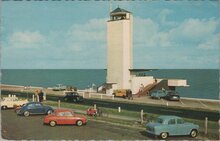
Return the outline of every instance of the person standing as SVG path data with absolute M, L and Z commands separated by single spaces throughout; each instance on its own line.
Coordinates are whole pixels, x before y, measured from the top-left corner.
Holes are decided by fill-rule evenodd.
M 41 89 L 38 94 L 39 98 L 39 102 L 42 102 L 43 100 L 43 95 L 44 95 Z

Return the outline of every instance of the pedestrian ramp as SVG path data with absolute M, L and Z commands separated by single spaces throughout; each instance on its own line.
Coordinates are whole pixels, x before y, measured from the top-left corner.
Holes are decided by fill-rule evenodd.
M 138 91 L 140 92 L 136 93 L 137 96 L 141 96 L 148 95 L 150 91 L 151 90 L 159 83 L 155 82 L 153 83 L 148 85 L 143 88 L 143 91 Z

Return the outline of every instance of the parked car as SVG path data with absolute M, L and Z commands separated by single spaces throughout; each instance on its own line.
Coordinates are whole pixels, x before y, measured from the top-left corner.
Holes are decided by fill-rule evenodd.
M 49 107 L 51 106 L 46 106 L 39 102 L 30 102 L 26 104 L 21 107 L 16 109 L 16 113 L 19 115 L 24 115 L 26 117 L 30 115 L 43 114 L 48 114 L 48 115 L 52 113 L 54 111 L 53 108 Z
M 177 101 L 181 100 L 180 99 L 180 97 L 178 93 L 179 92 L 174 91 L 166 91 L 166 96 L 164 98 L 168 100 Z
M 128 89 L 117 89 L 113 91 L 113 95 L 116 97 L 121 97 L 126 98 L 126 91 L 128 91 Z
M 179 96 L 178 92 L 171 90 L 156 90 L 158 91 L 154 91 L 150 93 L 150 97 L 154 99 L 159 99 L 163 98 L 167 100 L 178 101 L 180 100 L 180 96 Z
M 82 96 L 78 95 L 80 94 L 76 92 L 73 92 L 69 91 L 64 93 L 67 95 L 65 95 L 63 99 L 65 100 L 63 101 L 74 102 L 82 102 L 84 100 Z
M 53 91 L 62 91 L 66 89 L 66 86 L 65 86 L 61 84 L 57 84 L 57 86 L 53 87 L 52 88 Z
M 154 99 L 160 99 L 165 97 L 166 96 L 166 92 L 163 90 L 156 90 L 158 91 L 154 91 L 150 93 L 150 97 Z
M 45 117 L 44 120 L 44 124 L 48 124 L 52 127 L 56 126 L 57 125 L 75 124 L 78 126 L 82 126 L 82 125 L 87 123 L 87 118 L 85 116 L 79 115 L 74 114 L 71 110 L 65 109 L 56 109 L 52 114 Z
M 1 109 L 4 110 L 8 109 L 9 108 L 15 108 L 19 106 L 21 106 L 29 102 L 28 101 L 27 99 L 17 99 L 19 98 L 12 96 L 14 97 L 4 97 L 1 101 Z
M 194 138 L 198 135 L 199 127 L 200 126 L 192 123 L 186 122 L 180 117 L 176 116 L 161 116 L 157 118 L 155 122 L 151 122 L 147 124 L 146 123 L 146 127 L 147 133 L 154 135 L 159 136 L 163 139 L 165 139 L 169 137 L 167 136 L 184 135 L 189 135 Z

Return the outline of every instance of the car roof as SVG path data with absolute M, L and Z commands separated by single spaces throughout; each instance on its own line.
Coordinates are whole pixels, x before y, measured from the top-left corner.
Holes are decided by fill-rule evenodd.
M 26 103 L 29 104 L 43 104 L 40 102 L 28 102 L 30 103 Z
M 175 118 L 181 119 L 181 117 L 170 115 L 165 115 L 157 117 L 164 120 L 167 120 Z

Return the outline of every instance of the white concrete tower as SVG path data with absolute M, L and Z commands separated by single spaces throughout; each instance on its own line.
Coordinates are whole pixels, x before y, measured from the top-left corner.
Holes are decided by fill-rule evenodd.
M 120 8 L 117 8 L 110 13 L 110 19 L 107 23 L 107 76 L 107 83 L 115 83 L 114 88 L 117 89 L 130 89 L 131 87 L 131 77 L 129 69 L 132 69 L 132 57 L 133 35 L 133 18 L 131 12 L 125 10 Z

